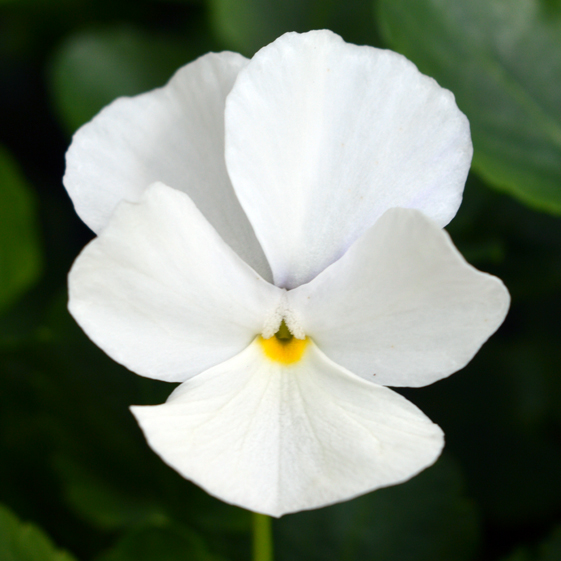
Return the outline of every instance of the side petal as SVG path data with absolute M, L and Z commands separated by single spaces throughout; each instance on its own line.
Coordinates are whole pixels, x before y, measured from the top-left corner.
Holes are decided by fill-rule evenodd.
M 390 207 L 417 208 L 444 227 L 458 210 L 472 155 L 469 122 L 456 106 L 453 94 L 419 72 L 413 63 L 394 52 L 344 43 L 340 37 L 328 31 L 315 31 L 301 35 L 289 33 L 258 52 L 247 67 L 241 71 L 226 103 L 226 163 L 235 189 L 270 263 L 277 286 L 292 288 L 309 281 L 338 258 Z
M 332 362 L 310 340 L 301 359 L 293 364 L 287 365 L 268 359 L 258 338 L 244 352 L 179 386 L 164 405 L 131 407 L 151 447 L 173 468 L 222 500 L 255 511 L 275 516 L 323 506 L 352 498 L 378 488 L 405 481 L 436 461 L 443 445 L 443 432 L 408 401 L 391 390 L 364 381 Z
M 239 353 L 263 329 L 268 317 L 276 311 L 283 296 L 283 291 L 263 280 L 230 249 L 185 194 L 161 184 L 155 184 L 146 191 L 139 203 L 120 203 L 107 226 L 82 252 L 74 264 L 69 275 L 70 312 L 92 340 L 115 360 L 140 375 L 166 381 L 183 381 Z
M 99 233 L 106 225 L 115 207 L 121 200 L 138 201 L 145 189 L 154 182 L 159 181 L 187 193 L 222 237 L 241 257 L 266 278 L 270 276 L 270 270 L 262 250 L 233 190 L 226 170 L 224 158 L 224 113 L 225 101 L 239 72 L 249 61 L 236 53 L 224 52 L 208 54 L 178 70 L 166 86 L 132 98 L 119 98 L 105 108 L 91 121 L 78 130 L 67 153 L 64 183 L 80 217 L 94 232 Z
M 500 279 L 478 271 L 467 263 L 453 245 L 447 233 L 417 210 L 409 209 L 391 209 L 338 261 L 311 282 L 288 293 L 289 304 L 300 326 L 330 358 L 355 373 L 378 384 L 393 386 L 423 386 L 445 377 L 465 366 L 505 318 L 510 300 L 508 292 Z

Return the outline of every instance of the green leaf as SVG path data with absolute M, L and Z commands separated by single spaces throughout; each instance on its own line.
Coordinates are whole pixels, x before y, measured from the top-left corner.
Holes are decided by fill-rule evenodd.
M 455 94 L 459 106 L 470 120 L 475 150 L 473 165 L 475 170 L 492 185 L 517 197 L 526 204 L 551 213 L 561 214 L 561 10 L 559 1 L 545 3 L 534 0 L 381 0 L 378 4 L 382 33 L 389 45 L 415 62 L 421 71 L 431 76 Z
M 342 35 L 348 41 L 359 43 L 371 43 L 377 40 L 371 16 L 372 8 L 369 0 L 349 0 L 342 2 L 335 0 L 210 0 L 212 22 L 219 37 L 229 46 L 251 57 L 260 48 L 271 42 L 284 33 L 291 31 L 303 32 L 313 29 L 328 28 Z
M 379 490 L 354 500 L 318 510 L 291 515 L 280 519 L 275 525 L 275 540 L 279 561 L 360 561 L 373 558 L 377 561 L 466 561 L 474 559 L 479 540 L 479 529 L 474 504 L 464 496 L 462 477 L 456 465 L 444 455 L 436 464 L 408 482 L 401 485 Z
M 185 527 L 174 524 L 163 526 L 149 526 L 128 532 L 118 543 L 115 547 L 100 557 L 96 561 L 200 561 L 218 561 L 222 559 L 210 552 L 201 537 L 193 531 Z
M 131 527 L 140 523 L 163 523 L 167 517 L 162 507 L 149 498 L 143 493 L 133 495 L 109 483 L 77 462 L 63 456 L 57 456 L 56 461 L 56 468 L 62 479 L 66 500 L 87 520 L 93 525 L 103 530 L 115 530 L 124 527 Z
M 520 548 L 513 553 L 507 557 L 500 561 L 534 561 L 529 553 L 526 548 Z
M 552 533 L 548 539 L 540 546 L 540 552 L 541 556 L 538 561 L 558 561 L 561 557 L 561 525 L 559 525 Z
M 45 532 L 31 523 L 23 523 L 6 507 L 0 504 L 0 561 L 73 561 L 74 557 L 64 551 L 57 549 Z
M 555 436 L 547 422 L 550 409 L 558 409 L 559 395 L 547 382 L 549 373 L 558 378 L 559 364 L 558 335 L 549 343 L 536 316 L 530 316 L 519 306 L 512 312 L 518 316 L 516 331 L 497 334 L 462 371 L 439 383 L 423 388 L 402 391 L 406 397 L 410 396 L 423 411 L 446 430 L 447 448 L 461 464 L 472 496 L 476 499 L 486 520 L 501 526 L 538 524 L 557 512 L 561 499 L 561 481 L 559 477 L 561 450 Z M 551 314 L 551 301 L 546 304 Z
M 100 30 L 94 30 L 77 33 L 66 40 L 55 54 L 51 62 L 49 73 L 51 93 L 55 106 L 67 130 L 72 132 L 89 120 L 106 105 L 119 96 L 132 96 L 165 84 L 177 69 L 191 60 L 196 54 L 186 45 L 176 40 L 145 33 L 128 25 Z
M 35 202 L 32 191 L 24 179 L 14 160 L 4 149 L 0 146 L 0 311 L 10 305 L 36 281 L 41 273 L 42 261 L 36 222 Z
M 536 551 L 533 555 L 527 547 L 518 549 L 512 554 L 501 560 L 504 561 L 559 561 L 561 558 L 561 525 L 558 525 L 547 539 L 538 546 Z

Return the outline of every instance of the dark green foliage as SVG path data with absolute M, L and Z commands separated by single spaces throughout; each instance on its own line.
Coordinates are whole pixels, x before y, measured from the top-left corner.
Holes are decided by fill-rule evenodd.
M 33 524 L 21 522 L 8 508 L 0 505 L 0 561 L 74 561 L 73 557 L 69 554 L 56 548 L 48 536 L 39 528 Z
M 402 485 L 380 490 L 360 498 L 316 511 L 300 513 L 282 518 L 276 525 L 276 539 L 279 561 L 312 561 L 358 561 L 372 557 L 379 561 L 401 561 L 407 559 L 418 561 L 466 561 L 474 558 L 478 550 L 480 532 L 477 510 L 473 502 L 466 498 L 461 474 L 457 466 L 444 455 L 436 464 L 415 478 Z
M 458 104 L 470 120 L 475 148 L 473 167 L 492 185 L 513 194 L 528 204 L 555 214 L 561 214 L 561 89 L 557 86 L 561 81 L 561 10 L 558 2 L 545 3 L 537 0 L 421 0 L 414 2 L 407 0 L 380 0 L 379 9 L 381 27 L 390 47 L 401 52 L 416 63 L 422 72 L 429 74 L 455 94 Z
M 11 304 L 37 280 L 41 270 L 42 262 L 41 250 L 36 221 L 36 203 L 33 194 L 15 163 L 5 149 L 0 146 L 0 305 L 0 313 Z
M 66 274 L 75 256 L 92 235 L 75 215 L 62 186 L 64 154 L 70 134 L 112 99 L 162 85 L 180 65 L 210 50 L 234 49 L 249 55 L 285 31 L 329 27 L 349 41 L 398 49 L 452 92 L 470 120 L 475 144 L 474 173 L 467 182 L 464 204 L 447 230 L 470 263 L 502 278 L 513 296 L 512 309 L 503 327 L 464 370 L 430 387 L 402 391 L 446 431 L 447 453 L 432 467 L 405 484 L 324 509 L 291 515 L 273 523 L 278 561 L 556 561 L 561 559 L 561 352 L 561 222 L 557 216 L 561 211 L 561 2 L 557 0 L 401 0 L 251 0 L 123 0 L 1 0 L 0 9 L 0 355 L 0 504 L 0 561 L 167 561 L 184 560 L 241 561 L 250 558 L 250 518 L 247 512 L 214 499 L 167 467 L 147 446 L 127 407 L 164 402 L 172 386 L 139 377 L 111 361 L 87 339 L 66 312 Z

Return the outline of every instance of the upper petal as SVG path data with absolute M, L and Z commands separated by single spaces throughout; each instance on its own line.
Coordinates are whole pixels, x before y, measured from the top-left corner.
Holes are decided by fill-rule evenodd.
M 89 337 L 111 357 L 136 373 L 165 381 L 182 381 L 237 354 L 263 329 L 268 317 L 276 311 L 283 296 L 283 291 L 263 280 L 227 246 L 185 193 L 156 183 L 146 191 L 139 203 L 121 203 L 106 227 L 82 252 L 72 267 L 69 277 L 70 311 Z
M 467 263 L 453 245 L 448 234 L 418 211 L 410 209 L 391 209 L 338 261 L 308 284 L 288 292 L 288 302 L 300 326 L 330 358 L 359 375 L 378 384 L 393 386 L 424 386 L 449 375 L 465 366 L 505 318 L 510 300 L 508 292 L 500 279 L 478 271 Z
M 443 227 L 456 214 L 472 157 L 469 123 L 456 106 L 453 94 L 442 88 L 432 79 L 421 74 L 413 64 L 399 54 L 366 46 L 361 47 L 344 43 L 340 37 L 328 31 L 315 31 L 301 35 L 289 33 L 258 52 L 247 67 L 241 71 L 226 104 L 226 162 L 234 188 L 254 228 L 271 266 L 276 285 L 290 288 L 308 282 L 335 260 L 389 208 L 399 206 L 419 209 Z
M 254 511 L 276 516 L 291 512 L 319 507 L 351 498 L 375 489 L 405 481 L 435 461 L 444 445 L 442 432 L 410 402 L 386 388 L 365 382 L 329 360 L 310 341 L 301 360 L 289 365 L 268 359 L 257 339 L 239 355 L 182 384 L 164 405 L 132 408 L 152 448 L 170 465 L 185 477 L 192 480 L 220 499 Z
M 247 262 L 265 278 L 270 278 L 270 270 L 262 250 L 233 190 L 226 170 L 224 158 L 224 113 L 225 101 L 240 70 L 249 61 L 236 53 L 209 53 L 178 70 L 166 86 L 132 98 L 119 98 L 100 112 L 95 118 L 77 131 L 66 156 L 67 164 L 64 183 L 82 220 L 98 234 L 106 224 L 120 200 L 137 201 L 148 186 L 157 181 L 187 193 L 226 242 Z

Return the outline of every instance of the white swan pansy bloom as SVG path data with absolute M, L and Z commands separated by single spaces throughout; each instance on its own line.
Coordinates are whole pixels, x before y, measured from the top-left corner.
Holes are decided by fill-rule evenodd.
M 139 375 L 180 384 L 165 404 L 131 408 L 152 448 L 174 469 L 222 500 L 272 516 L 326 505 L 407 480 L 437 460 L 443 445 L 443 432 L 410 402 L 385 386 L 424 386 L 461 369 L 505 319 L 510 296 L 501 281 L 468 265 L 442 229 L 458 210 L 472 155 L 469 125 L 450 94 L 397 53 L 347 44 L 329 31 L 286 34 L 248 60 L 234 53 L 208 54 L 180 69 L 165 87 L 136 97 L 116 100 L 76 133 L 67 155 L 66 186 L 81 218 L 98 234 L 77 259 L 70 273 L 70 311 L 91 339 L 111 357 Z

